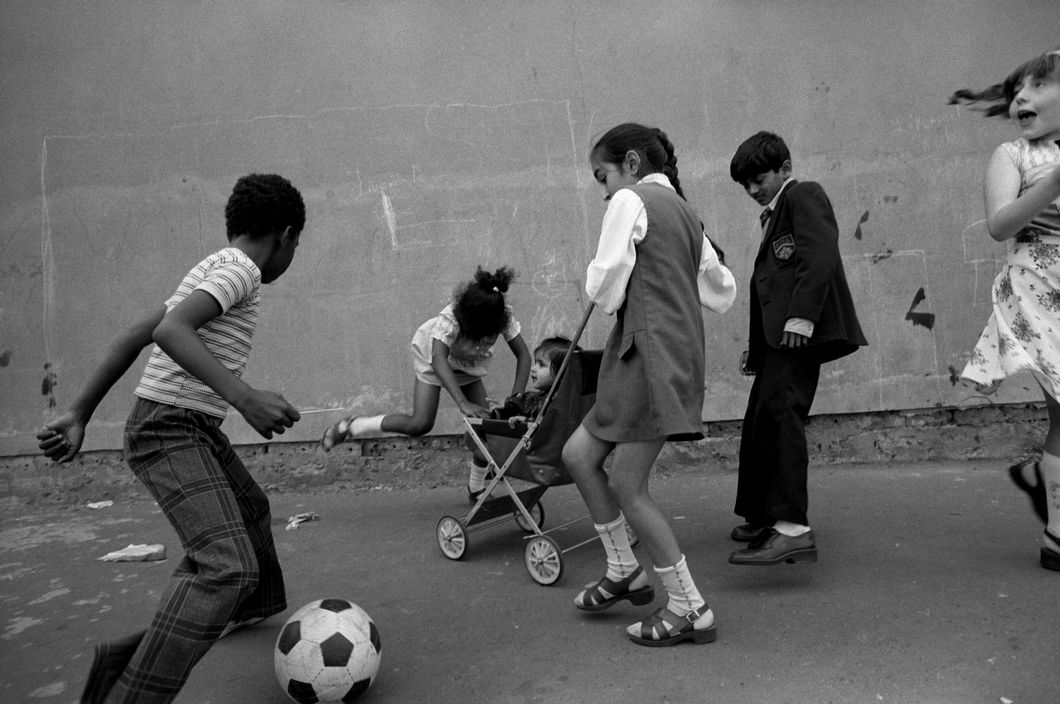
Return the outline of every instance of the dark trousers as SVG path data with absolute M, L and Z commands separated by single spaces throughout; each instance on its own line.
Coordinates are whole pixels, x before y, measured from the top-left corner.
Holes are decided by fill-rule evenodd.
M 239 460 L 220 428 L 221 418 L 138 399 L 126 425 L 125 452 L 130 468 L 150 492 L 178 534 L 185 551 L 147 631 L 125 640 L 104 645 L 90 674 L 84 701 L 130 704 L 171 702 L 177 695 L 195 663 L 206 653 L 228 621 L 271 615 L 286 609 L 284 584 L 271 531 L 271 514 L 267 497 Z
M 770 525 L 779 520 L 808 525 L 807 513 L 808 507 L 807 479 L 808 455 L 805 426 L 819 380 L 820 362 L 810 352 L 768 348 L 752 386 L 742 429 L 735 513 L 753 525 Z

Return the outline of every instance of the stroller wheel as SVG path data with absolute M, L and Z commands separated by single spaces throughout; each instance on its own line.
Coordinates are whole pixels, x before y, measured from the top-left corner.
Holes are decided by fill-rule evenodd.
M 441 518 L 437 526 L 437 542 L 444 555 L 451 560 L 460 560 L 466 552 L 468 545 L 468 538 L 462 522 L 454 517 L 447 515 Z
M 534 581 L 544 586 L 550 586 L 559 580 L 562 575 L 563 569 L 562 554 L 556 542 L 548 536 L 540 535 L 529 540 L 524 553 L 525 564 Z
M 515 514 L 515 520 L 517 524 L 524 532 L 531 533 L 536 533 L 544 526 L 544 511 L 542 503 L 538 501 L 531 506 L 528 510 L 536 526 L 529 525 L 526 519 L 520 511 Z

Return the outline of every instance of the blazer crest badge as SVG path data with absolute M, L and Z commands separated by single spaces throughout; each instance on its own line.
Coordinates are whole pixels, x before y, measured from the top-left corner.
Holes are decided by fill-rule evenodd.
M 773 241 L 772 244 L 775 257 L 779 260 L 786 261 L 790 259 L 795 252 L 795 242 L 791 233 L 780 237 Z

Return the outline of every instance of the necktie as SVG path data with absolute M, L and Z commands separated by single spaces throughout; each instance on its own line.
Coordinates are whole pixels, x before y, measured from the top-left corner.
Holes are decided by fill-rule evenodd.
M 760 216 L 761 228 L 765 229 L 771 215 L 771 209 L 767 207 L 761 212 Z

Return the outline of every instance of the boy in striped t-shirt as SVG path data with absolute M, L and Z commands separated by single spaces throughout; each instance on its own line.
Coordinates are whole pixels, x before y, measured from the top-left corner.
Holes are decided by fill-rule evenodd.
M 69 462 L 81 448 L 87 423 L 99 402 L 151 341 L 156 344 L 144 371 L 125 430 L 125 457 L 132 471 L 151 493 L 180 537 L 186 555 L 175 571 L 150 627 L 124 639 L 98 645 L 81 702 L 172 702 L 196 663 L 217 639 L 236 627 L 261 620 L 286 609 L 284 584 L 271 532 L 269 500 L 240 461 L 220 427 L 230 404 L 267 440 L 299 421 L 299 412 L 278 393 L 256 389 L 241 381 L 258 316 L 261 284 L 276 281 L 291 265 L 305 221 L 304 203 L 298 190 L 281 176 L 252 174 L 238 180 L 224 210 L 229 246 L 207 257 L 187 274 L 173 296 L 119 336 L 68 410 L 37 433 L 42 452 L 56 462 Z

